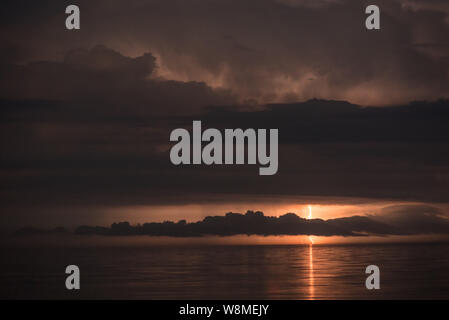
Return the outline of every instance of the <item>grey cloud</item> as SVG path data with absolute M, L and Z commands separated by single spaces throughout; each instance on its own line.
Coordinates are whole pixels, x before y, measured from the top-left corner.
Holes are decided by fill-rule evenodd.
M 441 209 L 426 205 L 396 205 L 384 208 L 378 215 L 371 217 L 374 219 L 381 222 L 395 225 L 403 231 L 412 234 L 437 233 L 447 233 L 449 229 L 449 217 L 443 213 Z
M 97 43 L 102 43 L 133 56 L 149 51 L 161 58 L 157 74 L 178 80 L 204 81 L 211 86 L 220 86 L 231 90 L 239 96 L 241 101 L 252 100 L 263 102 L 287 102 L 315 98 L 344 100 L 363 105 L 389 105 L 419 99 L 432 99 L 449 96 L 448 50 L 440 44 L 446 43 L 449 26 L 446 22 L 446 4 L 441 1 L 377 1 L 382 11 L 382 30 L 368 33 L 364 28 L 365 8 L 370 2 L 348 1 L 264 0 L 255 2 L 247 0 L 235 2 L 194 0 L 187 3 L 172 1 L 135 1 L 124 4 L 120 1 L 80 1 L 79 5 L 84 9 L 82 30 L 68 37 L 58 25 L 58 8 L 50 3 L 41 9 L 55 18 L 44 20 L 34 28 L 41 31 L 39 43 L 27 36 L 26 29 L 7 19 L 5 27 L 13 37 L 4 36 L 6 40 L 18 42 L 35 56 L 58 56 L 74 47 L 89 47 Z M 13 10 L 19 21 L 23 21 L 24 10 Z M 415 46 L 424 43 L 433 44 L 432 49 Z
M 113 114 L 117 112 L 122 116 L 127 113 L 135 115 L 167 114 L 174 112 L 180 114 L 197 110 L 206 106 L 228 104 L 234 102 L 234 98 L 225 91 L 213 90 L 203 83 L 195 82 L 187 82 L 165 81 L 152 77 L 156 66 L 155 58 L 149 53 L 134 58 L 126 57 L 115 51 L 103 46 L 96 46 L 89 50 L 73 50 L 68 52 L 62 62 L 45 61 L 31 62 L 23 65 L 17 64 L 6 64 L 0 79 L 0 95 L 3 99 L 14 100 L 41 100 L 59 102 L 66 105 L 63 110 L 66 114 L 70 113 L 70 105 L 77 104 L 76 110 L 71 110 L 81 114 L 83 110 L 93 115 L 99 112 Z

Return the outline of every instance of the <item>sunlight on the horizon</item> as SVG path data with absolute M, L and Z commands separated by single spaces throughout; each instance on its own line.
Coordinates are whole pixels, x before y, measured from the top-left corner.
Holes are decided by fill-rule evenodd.
M 109 225 L 118 221 L 128 221 L 133 225 L 140 223 L 185 220 L 190 223 L 200 221 L 209 216 L 224 216 L 226 212 L 231 212 L 244 214 L 249 209 L 262 211 L 266 217 L 278 217 L 289 213 L 293 213 L 304 219 L 313 220 L 312 224 L 320 219 L 324 220 L 345 217 L 370 215 L 379 214 L 385 206 L 420 204 L 412 202 L 391 202 L 383 201 L 373 202 L 339 201 L 334 199 L 335 203 L 329 203 L 322 199 L 291 199 L 289 204 L 272 200 L 269 202 L 248 202 L 206 203 L 182 205 L 153 205 L 127 206 L 99 209 L 99 218 L 93 222 L 100 225 Z M 365 235 L 361 237 L 333 236 L 315 235 L 315 228 L 310 228 L 310 234 L 286 235 L 237 235 L 226 237 L 215 237 L 174 239 L 167 237 L 154 239 L 156 243 L 176 244 L 180 243 L 199 244 L 262 245 L 311 245 L 315 246 L 339 244 L 364 243 L 400 243 L 414 241 L 449 241 L 449 236 L 435 235 L 411 235 L 397 236 Z M 441 210 L 449 212 L 449 205 L 440 205 Z M 152 242 L 150 238 L 145 238 L 142 242 Z

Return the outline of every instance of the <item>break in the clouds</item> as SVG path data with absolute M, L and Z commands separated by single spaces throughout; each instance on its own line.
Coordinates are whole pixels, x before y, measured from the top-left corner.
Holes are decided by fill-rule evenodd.
M 375 1 L 381 10 L 381 31 L 367 31 L 364 25 L 366 6 L 373 3 L 366 1 L 330 0 L 291 0 L 231 1 L 221 0 L 205 1 L 199 0 L 187 1 L 140 0 L 127 2 L 125 6 L 122 1 L 78 1 L 82 17 L 82 30 L 69 31 L 64 28 L 64 14 L 65 2 L 41 1 L 37 4 L 20 1 L 7 2 L 2 5 L 5 13 L 2 17 L 2 42 L 9 50 L 9 56 L 26 61 L 32 59 L 61 59 L 66 52 L 74 48 L 90 48 L 100 42 L 129 56 L 137 56 L 149 51 L 159 59 L 156 74 L 168 79 L 186 81 L 204 81 L 208 86 L 229 89 L 242 101 L 251 101 L 260 103 L 302 101 L 314 98 L 343 100 L 362 105 L 386 105 L 407 103 L 413 100 L 425 100 L 448 97 L 449 87 L 448 5 L 446 0 L 419 1 L 415 0 Z

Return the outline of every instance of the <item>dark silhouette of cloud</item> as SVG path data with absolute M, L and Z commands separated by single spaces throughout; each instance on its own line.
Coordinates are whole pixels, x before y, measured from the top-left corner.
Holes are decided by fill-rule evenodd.
M 168 221 L 160 223 L 153 222 L 133 226 L 128 222 L 113 223 L 110 228 L 101 227 L 79 226 L 74 233 L 81 235 L 138 235 L 184 237 L 192 237 L 212 235 L 224 236 L 241 235 L 261 235 L 265 236 L 276 235 L 304 235 L 327 236 L 356 236 L 379 235 L 407 235 L 430 234 L 449 234 L 449 218 L 429 212 L 436 212 L 438 209 L 428 206 L 411 206 L 397 206 L 385 208 L 388 213 L 374 217 L 368 216 L 354 216 L 327 220 L 317 219 L 304 219 L 291 212 L 278 217 L 269 217 L 260 212 L 249 211 L 245 214 L 233 213 L 228 213 L 224 216 L 208 216 L 201 221 L 188 223 L 184 220 L 176 222 Z M 411 218 L 406 214 L 410 212 Z

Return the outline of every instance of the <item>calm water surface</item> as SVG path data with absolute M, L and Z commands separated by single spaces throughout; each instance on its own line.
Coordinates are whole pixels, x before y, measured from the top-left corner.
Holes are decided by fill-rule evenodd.
M 6 248 L 1 249 L 1 263 L 0 298 L 25 298 L 168 299 L 406 299 L 449 299 L 449 244 L 380 244 L 371 245 L 229 246 L 200 246 L 196 247 L 152 246 L 60 248 L 40 248 L 36 249 Z M 81 272 L 81 291 L 69 291 L 65 289 L 65 267 L 70 264 L 79 265 Z M 381 289 L 368 291 L 365 287 L 365 267 L 371 264 L 379 265 L 381 272 Z

